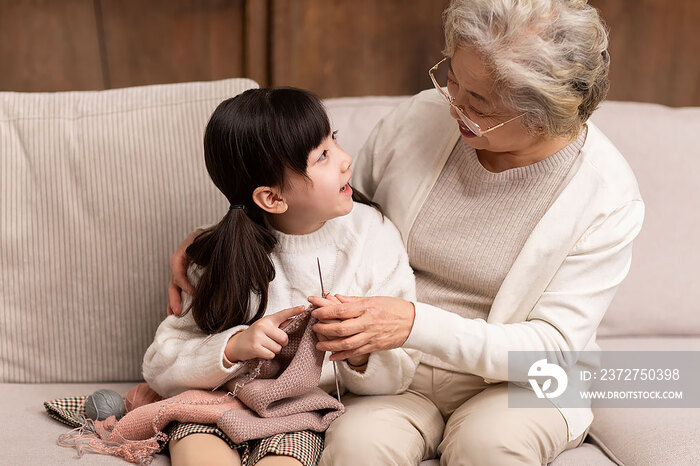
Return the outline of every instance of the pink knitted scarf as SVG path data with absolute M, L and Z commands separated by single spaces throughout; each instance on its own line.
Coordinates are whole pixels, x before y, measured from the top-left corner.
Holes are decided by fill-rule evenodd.
M 149 464 L 167 438 L 162 430 L 173 421 L 204 424 L 215 424 L 236 443 L 270 436 L 279 433 L 307 430 L 325 431 L 333 420 L 344 412 L 343 405 L 318 387 L 324 355 L 314 347 L 318 339 L 310 327 L 317 321 L 306 312 L 297 316 L 283 329 L 289 334 L 289 342 L 273 360 L 251 360 L 246 363 L 248 370 L 224 384 L 225 390 L 210 391 L 190 390 L 171 398 L 137 407 L 128 413 L 118 422 L 112 417 L 104 421 L 91 422 L 82 428 L 59 437 L 59 445 L 76 447 L 80 456 L 85 452 L 116 455 L 132 463 Z

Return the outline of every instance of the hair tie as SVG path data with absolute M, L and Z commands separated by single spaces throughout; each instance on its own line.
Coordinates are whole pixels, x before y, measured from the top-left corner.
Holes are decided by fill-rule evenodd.
M 240 209 L 242 210 L 245 209 L 245 205 L 243 204 L 231 204 L 229 208 L 229 210 Z

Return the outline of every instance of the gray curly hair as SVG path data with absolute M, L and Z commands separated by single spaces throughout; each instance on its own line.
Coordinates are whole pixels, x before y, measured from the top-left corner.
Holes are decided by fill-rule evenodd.
M 494 90 L 508 107 L 516 112 L 525 114 L 522 120 L 525 127 L 533 133 L 540 128 L 549 136 L 575 137 L 583 124 L 606 96 L 609 85 L 608 77 L 609 63 L 607 31 L 596 9 L 587 4 L 586 0 L 453 0 L 443 14 L 446 47 L 443 53 L 451 57 L 460 46 L 472 46 L 485 57 L 486 63 L 494 77 Z

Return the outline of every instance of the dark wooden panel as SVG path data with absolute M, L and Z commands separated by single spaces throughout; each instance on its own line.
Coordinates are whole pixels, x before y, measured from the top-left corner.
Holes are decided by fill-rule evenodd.
M 270 78 L 269 59 L 270 55 L 269 24 L 269 0 L 246 0 L 245 7 L 245 39 L 244 62 L 244 70 L 245 76 L 254 80 L 262 86 L 268 86 L 271 80 Z
M 136 85 L 220 79 L 244 75 L 243 51 L 244 47 L 244 0 L 153 0 L 146 2 L 138 0 L 97 0 L 101 3 L 106 58 L 109 71 L 109 87 L 122 87 Z
M 443 43 L 441 12 L 449 0 L 198 0 L 0 0 L 0 89 L 22 91 L 75 90 L 248 76 L 265 85 L 294 85 L 312 89 L 324 97 L 348 95 L 409 94 L 431 86 L 425 71 L 439 58 Z M 602 13 L 610 28 L 612 66 L 610 99 L 657 102 L 675 106 L 700 105 L 700 35 L 695 31 L 700 25 L 700 0 L 590 0 Z
M 100 62 L 95 13 L 92 0 L 0 0 L 0 90 L 23 91 L 48 91 L 102 89 L 104 85 Z
M 441 21 L 441 14 L 448 0 L 416 0 L 409 2 L 394 0 L 301 0 L 295 1 L 271 0 L 271 32 L 272 50 L 271 77 L 273 85 L 291 85 L 311 89 L 322 97 L 372 95 L 390 95 L 411 94 L 432 86 L 426 72 L 440 57 L 444 42 Z
M 589 0 L 591 4 L 600 10 L 610 29 L 611 81 L 609 99 L 654 102 L 674 106 L 700 106 L 700 25 L 700 0 Z

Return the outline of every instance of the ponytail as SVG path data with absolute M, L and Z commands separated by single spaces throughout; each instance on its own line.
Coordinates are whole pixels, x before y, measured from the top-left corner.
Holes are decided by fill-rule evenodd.
M 270 255 L 277 241 L 265 224 L 260 210 L 258 221 L 251 219 L 247 209 L 230 209 L 218 224 L 197 236 L 192 244 L 187 248 L 186 253 L 195 263 L 203 268 L 203 273 L 195 289 L 191 307 L 194 319 L 199 328 L 210 334 L 217 333 L 234 326 L 256 321 L 263 316 L 267 305 L 269 283 L 275 278 L 275 271 Z M 259 299 L 257 309 L 254 316 L 247 318 L 253 292 Z

